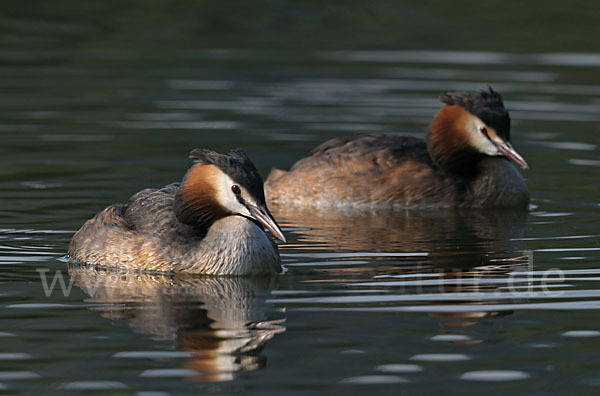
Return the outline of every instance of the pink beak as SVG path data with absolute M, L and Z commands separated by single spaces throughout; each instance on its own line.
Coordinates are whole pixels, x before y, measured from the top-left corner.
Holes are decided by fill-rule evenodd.
M 511 160 L 520 166 L 524 169 L 528 169 L 530 168 L 528 164 L 524 158 L 519 154 L 509 142 L 501 141 L 503 142 L 494 142 L 497 147 L 502 155 Z

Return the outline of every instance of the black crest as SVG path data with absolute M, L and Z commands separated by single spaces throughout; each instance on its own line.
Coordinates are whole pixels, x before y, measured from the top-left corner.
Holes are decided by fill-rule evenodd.
M 235 149 L 230 151 L 226 154 L 221 154 L 211 150 L 205 149 L 195 149 L 190 152 L 189 157 L 198 163 L 215 165 L 231 178 L 234 182 L 242 186 L 261 204 L 265 204 L 263 185 L 263 181 L 258 171 L 245 152 L 240 149 Z
M 478 117 L 485 123 L 495 129 L 499 136 L 506 140 L 510 140 L 510 118 L 508 112 L 504 107 L 500 94 L 488 86 L 489 91 L 484 90 L 476 92 L 448 92 L 440 95 L 440 101 L 447 104 L 460 106 L 464 108 L 472 114 Z

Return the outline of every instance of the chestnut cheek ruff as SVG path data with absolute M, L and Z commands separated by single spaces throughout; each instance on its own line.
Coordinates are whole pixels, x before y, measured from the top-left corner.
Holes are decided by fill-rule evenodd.
M 179 191 L 175 194 L 174 209 L 177 219 L 184 224 L 191 225 L 198 229 L 206 230 L 217 220 L 230 214 L 227 210 L 220 205 L 216 200 L 216 192 L 212 183 L 218 171 L 214 165 L 196 164 L 185 175 Z
M 464 124 L 470 116 L 468 112 L 460 106 L 456 105 L 445 105 L 432 121 L 427 139 L 427 147 L 433 161 L 436 165 L 448 173 L 460 175 L 468 175 L 474 171 L 475 167 L 473 166 L 483 155 L 470 145 L 465 130 Z

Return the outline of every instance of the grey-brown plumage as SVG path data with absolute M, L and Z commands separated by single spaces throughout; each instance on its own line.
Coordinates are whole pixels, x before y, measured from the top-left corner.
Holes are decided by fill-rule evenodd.
M 526 168 L 527 164 L 510 144 L 510 119 L 499 94 L 491 89 L 489 91 L 447 93 L 440 96 L 445 105 L 432 121 L 426 141 L 408 136 L 367 134 L 334 139 L 315 148 L 309 156 L 300 160 L 288 171 L 274 170 L 265 183 L 265 190 L 269 202 L 288 205 L 307 206 L 326 208 L 369 207 L 411 208 L 428 207 L 526 207 L 529 201 L 529 194 L 524 180 L 507 158 Z
M 197 162 L 186 174 L 182 183 L 172 183 L 160 189 L 145 189 L 133 195 L 125 205 L 111 205 L 86 222 L 69 243 L 68 253 L 71 258 L 87 264 L 115 267 L 137 270 L 222 275 L 250 275 L 271 273 L 280 271 L 279 255 L 276 245 L 265 233 L 263 226 L 273 231 L 277 237 L 284 239 L 279 228 L 264 203 L 264 194 L 260 177 L 254 166 L 247 166 L 248 158 L 240 150 L 224 155 L 212 152 L 213 159 L 219 156 L 228 158 L 232 163 L 214 161 L 196 156 L 197 149 L 191 155 Z M 248 174 L 244 176 L 244 169 L 248 169 Z

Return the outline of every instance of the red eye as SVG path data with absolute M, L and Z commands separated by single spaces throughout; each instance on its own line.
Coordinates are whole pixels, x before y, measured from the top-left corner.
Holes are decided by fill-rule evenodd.
M 241 194 L 241 190 L 239 186 L 237 185 L 232 185 L 231 188 L 232 192 L 237 195 Z
M 488 136 L 488 132 L 486 127 L 482 126 L 481 128 L 480 126 L 480 132 L 487 137 Z

